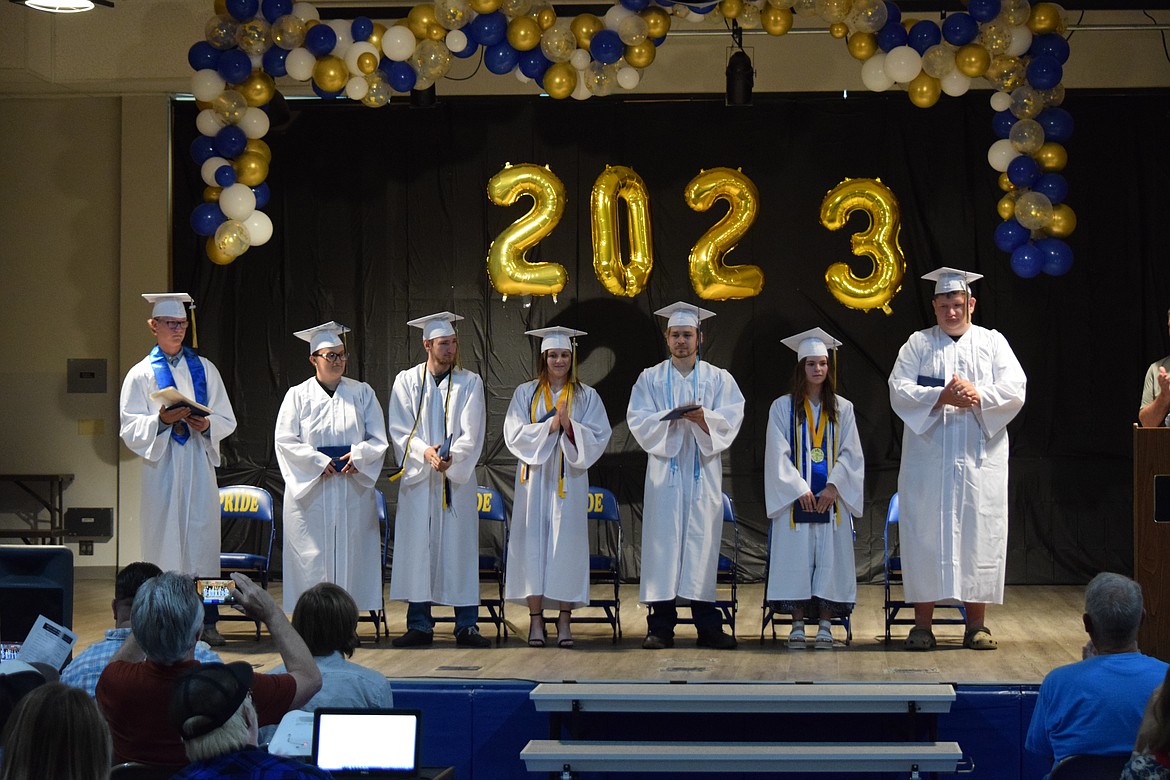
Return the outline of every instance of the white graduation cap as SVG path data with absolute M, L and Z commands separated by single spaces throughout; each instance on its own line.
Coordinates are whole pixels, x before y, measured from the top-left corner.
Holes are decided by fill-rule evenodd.
M 828 357 L 828 350 L 839 348 L 843 344 L 818 326 L 781 340 L 783 344 L 796 352 L 799 361 L 809 357 Z
M 942 267 L 921 276 L 922 279 L 936 282 L 934 294 L 945 294 L 958 291 L 970 293 L 970 284 L 983 278 L 982 274 L 975 273 L 949 267 Z
M 543 338 L 539 352 L 543 353 L 552 349 L 573 349 L 572 340 L 579 336 L 588 335 L 585 331 L 559 326 L 555 326 L 525 331 L 526 335 Z
M 714 312 L 686 302 L 680 301 L 655 311 L 655 315 L 668 318 L 667 328 L 674 327 L 693 327 L 698 328 L 701 321 L 714 316 Z
M 188 315 L 184 304 L 191 304 L 191 308 L 194 309 L 194 299 L 186 293 L 149 293 L 141 295 L 145 300 L 153 305 L 151 318 L 164 317 L 170 317 L 180 319 L 187 319 Z
M 432 339 L 455 335 L 454 323 L 465 318 L 450 312 L 444 311 L 412 320 L 406 323 L 410 326 L 420 328 L 423 332 L 423 341 Z
M 323 348 L 339 347 L 344 345 L 341 335 L 350 331 L 350 329 L 334 321 L 333 321 L 294 333 L 296 337 L 309 343 L 311 355 Z

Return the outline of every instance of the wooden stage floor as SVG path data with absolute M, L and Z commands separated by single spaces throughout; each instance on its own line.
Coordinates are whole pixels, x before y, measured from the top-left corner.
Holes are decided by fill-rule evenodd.
M 1086 636 L 1082 628 L 1083 586 L 1008 586 L 1005 604 L 988 609 L 988 624 L 1001 645 L 996 652 L 977 652 L 961 648 L 962 626 L 936 626 L 939 648 L 929 653 L 910 653 L 900 649 L 905 626 L 894 626 L 895 644 L 885 648 L 881 585 L 859 585 L 858 603 L 853 616 L 853 645 L 828 651 L 788 650 L 783 641 L 787 628 L 782 626 L 779 641 L 759 643 L 762 583 L 740 586 L 736 651 L 715 651 L 695 647 L 693 627 L 680 625 L 673 650 L 642 651 L 646 609 L 637 603 L 637 585 L 622 588 L 623 639 L 613 646 L 607 624 L 574 625 L 575 649 L 527 648 L 527 611 L 523 605 L 508 605 L 507 620 L 522 631 L 500 645 L 485 650 L 456 649 L 449 623 L 438 623 L 435 642 L 430 648 L 396 650 L 386 638 L 374 644 L 372 623 L 358 624 L 362 642 L 353 660 L 395 678 L 438 678 L 487 680 L 576 681 L 721 681 L 942 682 L 980 684 L 1038 684 L 1052 668 L 1079 660 Z M 80 579 L 75 586 L 74 622 L 81 648 L 99 639 L 111 623 L 112 582 Z M 229 644 L 218 651 L 225 660 L 247 660 L 263 672 L 280 661 L 266 632 L 257 643 L 251 622 L 220 622 L 220 627 Z M 391 638 L 405 631 L 405 604 L 388 603 Z M 491 624 L 480 623 L 484 635 L 495 636 Z M 274 583 L 271 589 L 279 604 L 280 584 Z M 451 612 L 436 606 L 437 617 Z M 843 631 L 836 626 L 835 637 L 843 640 Z

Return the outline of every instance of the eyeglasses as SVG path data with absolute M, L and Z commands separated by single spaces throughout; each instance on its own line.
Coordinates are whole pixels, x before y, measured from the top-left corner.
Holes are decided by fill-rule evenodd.
M 327 353 L 319 353 L 314 355 L 314 357 L 322 358 L 331 363 L 336 363 L 346 361 L 348 356 L 344 353 L 329 352 Z
M 189 324 L 187 320 L 166 320 L 155 318 L 156 325 L 170 329 L 172 331 L 178 331 L 187 328 Z

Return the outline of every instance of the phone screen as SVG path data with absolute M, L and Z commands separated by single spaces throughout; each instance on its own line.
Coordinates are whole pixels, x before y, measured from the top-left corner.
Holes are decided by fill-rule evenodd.
M 235 604 L 236 583 L 229 579 L 196 579 L 197 590 L 204 604 Z

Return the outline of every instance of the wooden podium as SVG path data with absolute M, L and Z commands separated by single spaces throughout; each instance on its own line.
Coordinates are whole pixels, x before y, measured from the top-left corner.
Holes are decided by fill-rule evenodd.
M 1170 428 L 1143 428 L 1135 425 L 1133 443 L 1134 570 L 1134 577 L 1143 589 L 1146 617 L 1139 634 L 1139 645 L 1142 652 L 1170 662 L 1170 522 L 1155 522 L 1155 476 L 1162 475 L 1170 481 Z

